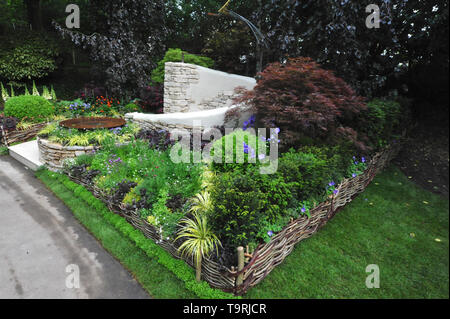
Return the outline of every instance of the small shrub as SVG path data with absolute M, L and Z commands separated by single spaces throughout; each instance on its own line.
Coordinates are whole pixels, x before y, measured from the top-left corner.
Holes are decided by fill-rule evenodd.
M 386 145 L 396 135 L 401 134 L 401 132 L 407 125 L 409 114 L 409 109 L 405 106 L 404 108 L 398 101 L 379 99 L 374 99 L 367 104 L 368 108 L 367 111 L 363 112 L 361 116 L 360 126 L 359 130 L 365 133 L 372 145 L 379 147 Z
M 21 120 L 26 118 L 31 120 L 35 122 L 41 122 L 52 116 L 54 113 L 54 108 L 52 104 L 48 101 L 42 97 L 38 96 L 27 96 L 23 95 L 18 97 L 10 98 L 5 104 L 5 115 L 15 117 Z
M 234 247 L 264 240 L 258 234 L 260 230 L 260 226 L 265 220 L 272 224 L 284 215 L 291 202 L 291 187 L 283 179 L 280 174 L 266 175 L 261 174 L 256 166 L 249 166 L 246 171 L 238 170 L 234 170 L 219 174 L 214 178 L 211 190 L 211 197 L 215 206 L 213 212 L 208 216 L 213 230 L 219 237 L 224 245 L 230 247 Z
M 184 52 L 184 59 L 185 63 L 196 64 L 205 67 L 210 68 L 214 66 L 214 61 L 210 58 L 196 55 L 185 52 L 180 49 L 169 49 L 162 60 L 158 62 L 156 69 L 152 72 L 151 79 L 153 83 L 164 83 L 165 65 L 166 62 L 182 62 L 182 55 Z

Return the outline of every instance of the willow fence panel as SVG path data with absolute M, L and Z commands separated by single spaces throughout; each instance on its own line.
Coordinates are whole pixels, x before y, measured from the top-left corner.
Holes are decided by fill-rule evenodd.
M 6 145 L 4 146 L 9 146 L 15 143 L 22 143 L 30 140 L 36 137 L 39 132 L 48 124 L 46 123 L 40 123 L 34 125 L 27 129 L 21 130 L 17 129 L 12 131 L 6 131 L 2 126 L 0 129 L 0 134 L 1 144 Z

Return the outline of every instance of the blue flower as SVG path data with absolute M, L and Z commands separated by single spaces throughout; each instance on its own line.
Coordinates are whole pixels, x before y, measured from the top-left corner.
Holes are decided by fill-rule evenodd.
M 301 209 L 301 212 L 304 213 L 306 212 L 306 209 L 304 205 Z
M 333 181 L 332 181 L 328 184 L 330 187 L 335 186 L 335 182 Z
M 260 161 L 265 159 L 266 155 L 264 154 L 260 154 L 259 153 L 258 158 Z
M 279 134 L 280 133 L 280 129 L 278 128 L 275 129 L 276 134 Z
M 244 153 L 247 154 L 248 154 L 249 150 L 249 145 L 248 145 L 244 142 L 243 141 Z
M 355 173 L 353 173 L 352 176 L 354 178 L 358 175 Z
M 365 163 L 366 161 L 365 157 L 361 157 L 363 158 L 361 159 L 362 163 Z
M 339 192 L 339 190 L 335 189 L 333 192 L 334 195 L 337 195 Z
M 269 237 L 272 237 L 273 236 L 273 232 L 272 231 L 268 231 L 267 233 Z

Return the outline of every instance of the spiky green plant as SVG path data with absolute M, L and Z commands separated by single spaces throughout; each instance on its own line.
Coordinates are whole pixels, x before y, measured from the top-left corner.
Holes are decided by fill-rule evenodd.
M 33 79 L 33 84 L 32 95 L 35 96 L 40 96 L 40 94 L 37 88 L 34 80 Z
M 209 192 L 205 190 L 200 193 L 198 193 L 195 197 L 191 199 L 192 204 L 193 204 L 191 208 L 190 209 L 191 212 L 200 214 L 202 215 L 212 210 L 213 206 L 212 200 L 211 200 Z
M 213 251 L 215 250 L 218 255 L 218 246 L 222 246 L 220 241 L 212 231 L 208 223 L 207 216 L 194 213 L 192 219 L 182 219 L 180 223 L 184 225 L 180 231 L 178 237 L 175 239 L 185 238 L 185 240 L 178 249 L 181 253 L 182 257 L 188 255 L 194 258 L 196 269 L 196 280 L 201 281 L 201 267 L 202 259 L 207 256 Z
M 15 97 L 15 93 L 14 90 L 13 85 L 10 84 L 11 92 L 10 97 Z
M 48 135 L 55 131 L 58 127 L 58 123 L 54 122 L 56 123 L 52 123 L 43 128 L 38 134 L 39 136 L 44 135 Z
M 53 87 L 53 85 L 51 85 L 51 90 L 50 95 L 51 93 L 51 99 L 54 101 L 58 100 L 57 99 L 56 93 Z
M 5 88 L 1 82 L 0 84 L 1 88 L 1 92 L 3 100 L 6 102 L 10 97 L 7 90 Z
M 30 91 L 29 93 L 26 83 L 25 85 L 25 90 L 24 95 L 29 96 L 30 95 Z
M 43 97 L 48 100 L 51 100 L 52 98 L 50 93 L 47 87 L 45 86 L 43 86 L 43 90 L 42 97 Z

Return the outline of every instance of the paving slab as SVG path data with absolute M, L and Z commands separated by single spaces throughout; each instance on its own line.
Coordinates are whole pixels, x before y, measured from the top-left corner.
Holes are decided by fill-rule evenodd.
M 76 219 L 68 208 L 57 198 L 35 177 L 31 170 L 26 168 L 9 156 L 0 156 L 0 299 L 26 298 L 53 299 L 117 298 L 134 299 L 151 298 L 125 268 L 104 249 L 100 244 Z M 75 286 L 74 276 L 79 269 L 79 289 Z
M 39 159 L 39 151 L 38 147 L 37 140 L 33 140 L 31 141 L 12 146 L 9 147 L 9 152 L 11 156 L 24 165 L 34 171 L 42 164 Z

